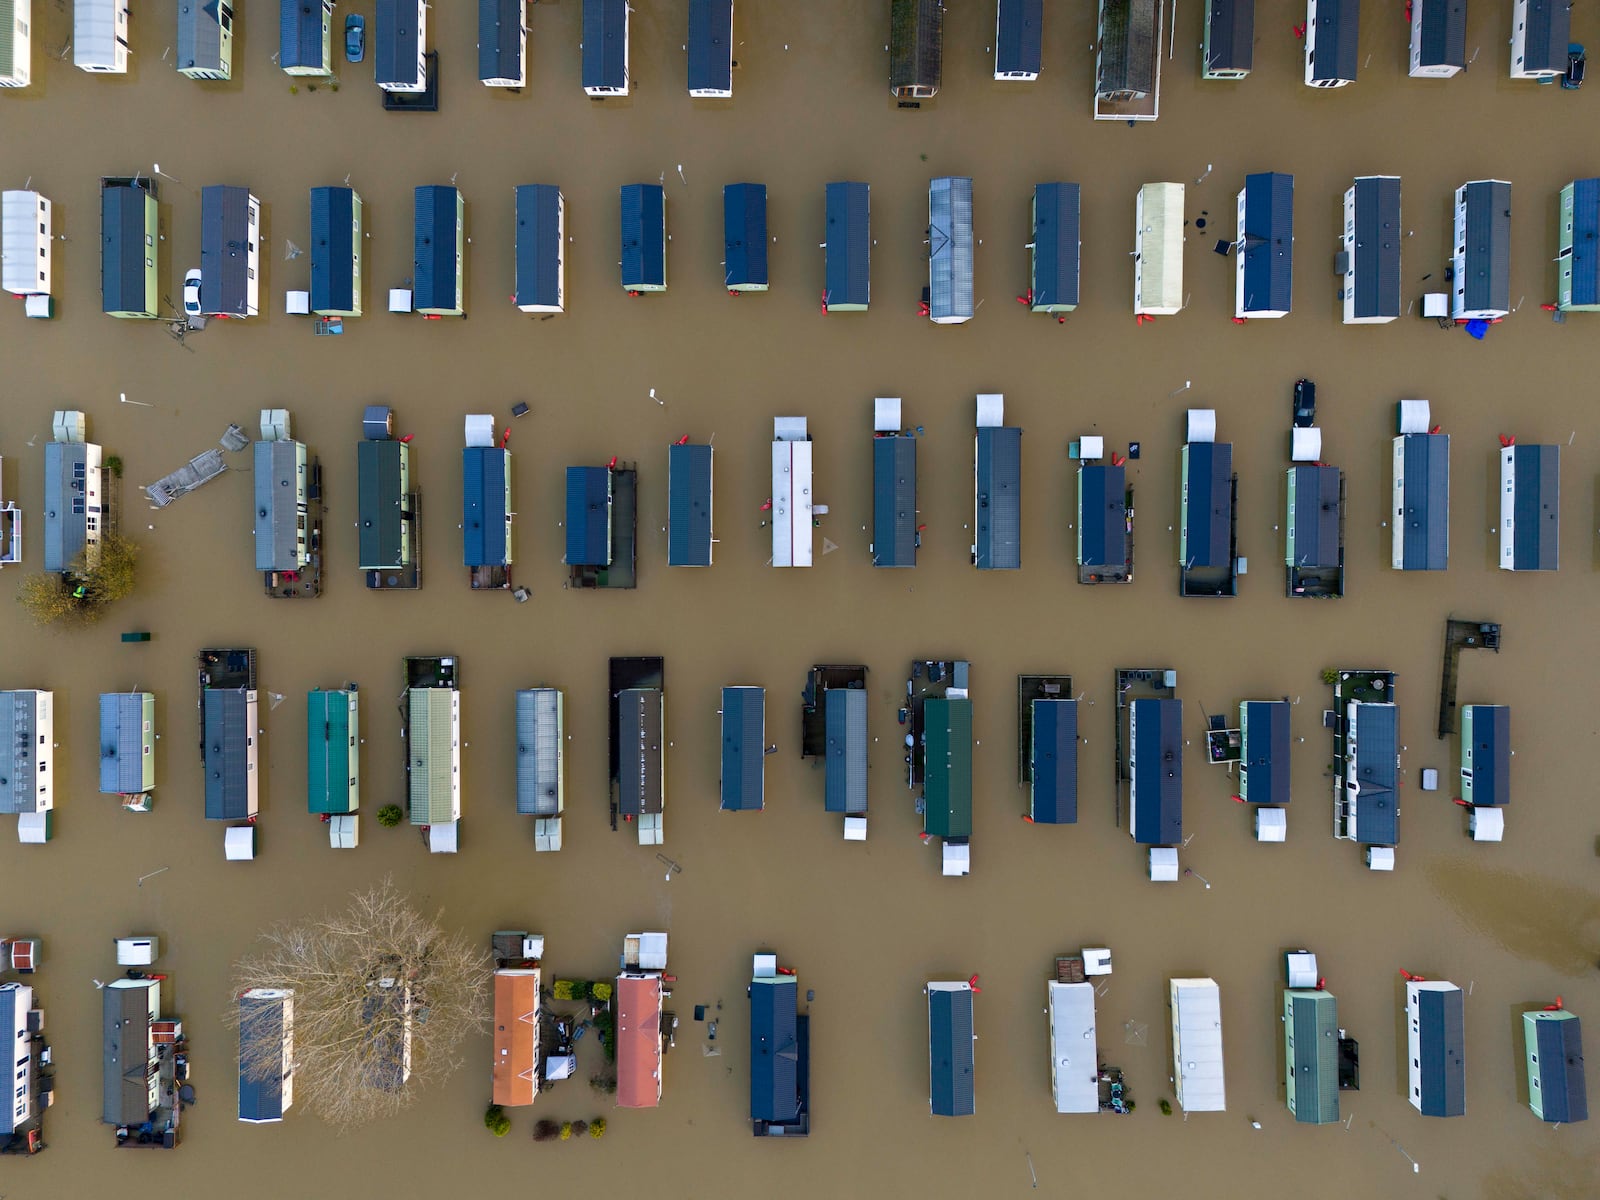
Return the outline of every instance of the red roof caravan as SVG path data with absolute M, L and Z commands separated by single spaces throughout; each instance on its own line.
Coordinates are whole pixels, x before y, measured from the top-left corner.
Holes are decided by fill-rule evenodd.
M 538 1065 L 538 1033 L 540 970 L 536 967 L 523 969 L 501 969 L 494 972 L 494 1030 L 492 1080 L 492 1103 L 504 1106 L 522 1106 L 532 1104 L 539 1088 Z
M 662 1091 L 662 1045 L 661 1022 L 663 992 L 661 975 L 625 973 L 618 977 L 616 990 L 617 1084 L 616 1098 L 619 1107 L 656 1107 L 659 1103 Z

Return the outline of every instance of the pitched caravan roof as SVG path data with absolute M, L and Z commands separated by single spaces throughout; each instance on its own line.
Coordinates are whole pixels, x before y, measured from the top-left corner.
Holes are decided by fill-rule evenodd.
M 625 88 L 628 82 L 627 63 L 627 47 L 629 14 L 627 0 L 582 0 L 582 79 L 584 88 Z
M 1573 196 L 1571 245 L 1573 250 L 1566 264 L 1571 273 L 1571 303 L 1577 305 L 1600 305 L 1600 178 L 1575 179 L 1572 184 Z
M 795 1120 L 799 1111 L 798 1064 L 799 1054 L 797 1007 L 798 992 L 797 979 L 793 976 L 774 975 L 754 979 L 750 987 L 750 1071 L 750 1117 L 756 1121 L 785 1122 Z
M 868 722 L 867 694 L 863 688 L 830 688 L 823 692 L 826 748 L 825 769 L 825 812 L 856 815 L 867 812 L 868 750 L 867 740 Z
M 506 497 L 509 475 L 509 452 L 498 446 L 468 446 L 463 449 L 464 537 L 464 564 L 468 567 L 502 565 L 510 561 L 510 552 Z
M 248 311 L 249 244 L 257 239 L 259 232 L 249 221 L 250 191 L 244 187 L 214 185 L 201 188 L 201 246 L 202 302 L 206 313 L 245 315 Z
M 930 983 L 927 990 L 929 1022 L 930 1077 L 930 1107 L 933 1115 L 948 1116 L 972 1115 L 975 1111 L 974 1082 L 973 992 L 967 983 Z
M 255 776 L 252 749 L 256 708 L 256 692 L 242 689 L 207 689 L 203 693 L 203 742 L 205 817 L 210 820 L 240 820 L 255 815 Z
M 1291 531 L 1294 566 L 1315 569 L 1339 566 L 1339 507 L 1340 473 L 1336 466 L 1297 465 L 1289 468 L 1294 506 Z
M 149 692 L 101 694 L 99 698 L 100 761 L 99 792 L 106 794 L 138 794 L 153 786 L 153 731 L 147 722 L 153 724 L 154 697 Z
M 525 0 L 478 0 L 478 69 L 480 81 L 503 80 L 522 80 L 525 76 Z
M 1033 209 L 1031 289 L 1034 308 L 1056 305 L 1075 306 L 1079 303 L 1080 281 L 1080 186 L 1075 183 L 1052 182 L 1035 184 Z
M 1241 231 L 1243 265 L 1243 307 L 1246 312 L 1257 311 L 1288 312 L 1291 307 L 1292 296 L 1294 179 L 1292 175 L 1276 172 L 1248 174 L 1244 190 L 1244 223 Z
M 1353 719 L 1356 731 L 1355 771 L 1357 790 L 1355 797 L 1355 822 L 1358 843 L 1369 845 L 1396 845 L 1398 841 L 1397 773 L 1398 731 L 1397 710 L 1395 704 L 1358 702 L 1349 706 L 1356 711 Z
M 33 752 L 34 743 L 42 736 L 37 727 L 37 693 L 33 691 L 0 691 L 0 735 L 6 739 L 0 762 L 0 815 L 31 813 L 38 811 L 38 761 Z
M 1183 534 L 1181 547 L 1182 563 L 1190 567 L 1220 567 L 1227 566 L 1231 552 L 1232 494 L 1232 444 L 1223 442 L 1189 442 L 1183 446 Z
M 256 569 L 262 571 L 293 571 L 303 564 L 302 506 L 305 502 L 305 445 L 289 439 L 254 442 L 255 554 Z
M 1038 75 L 1041 64 L 1043 0 L 998 0 L 997 15 L 996 73 Z
M 1155 89 L 1159 0 L 1102 0 L 1101 7 L 1099 64 L 1100 70 L 1096 88 L 1096 95 L 1127 93 L 1147 94 Z
M 1508 705 L 1463 705 L 1462 737 L 1467 739 L 1469 726 L 1472 782 L 1472 801 L 1474 805 L 1506 805 L 1511 795 L 1510 775 L 1511 757 L 1510 736 L 1511 710 Z
M 563 695 L 553 687 L 518 690 L 515 699 L 515 728 L 517 747 L 516 772 L 517 808 L 518 814 L 548 817 L 559 815 L 563 807 L 562 753 Z
M 1142 227 L 1137 230 L 1136 243 L 1137 256 L 1136 268 L 1140 309 L 1178 310 L 1183 306 L 1183 254 L 1185 186 L 1181 183 L 1146 183 L 1139 189 L 1137 208 L 1142 209 Z
M 358 442 L 358 556 L 361 569 L 381 569 L 401 566 L 405 540 L 404 494 L 407 481 L 409 446 L 395 438 L 364 439 Z
M 1392 175 L 1355 178 L 1354 215 L 1355 262 L 1353 315 L 1357 317 L 1396 316 L 1400 315 L 1401 217 L 1401 179 Z
M 931 835 L 946 838 L 967 838 L 972 833 L 972 712 L 970 699 L 963 697 L 928 698 L 924 703 L 924 830 Z
M 710 444 L 674 444 L 669 450 L 668 562 L 674 566 L 711 566 L 713 552 L 712 541 L 713 449 Z
M 1021 565 L 1021 480 L 1020 427 L 984 426 L 976 430 L 976 536 L 975 565 L 981 569 L 1018 569 Z
M 153 312 L 153 304 L 146 292 L 147 280 L 146 258 L 155 256 L 154 249 L 146 246 L 146 207 L 156 205 L 153 193 L 144 188 L 120 183 L 104 183 L 101 192 L 101 272 L 102 312 Z
M 656 1107 L 659 1103 L 662 1075 L 661 1021 L 662 983 L 660 974 L 641 975 L 625 974 L 618 978 L 616 986 L 617 1019 L 616 1026 L 617 1104 L 621 1107 Z
M 1140 697 L 1129 702 L 1130 737 L 1132 757 L 1131 802 L 1130 822 L 1135 843 L 1144 845 L 1173 846 L 1182 840 L 1182 701 L 1174 698 Z
M 565 249 L 562 243 L 563 213 L 563 196 L 558 186 L 546 184 L 518 185 L 515 190 L 516 239 L 515 244 L 515 303 L 519 306 L 559 307 L 563 302 L 561 282 L 562 264 Z
M 664 800 L 663 755 L 663 696 L 658 688 L 631 688 L 620 691 L 615 700 L 618 707 L 618 731 L 619 813 L 629 816 L 651 815 L 663 812 Z
M 280 0 L 280 45 L 278 65 L 285 69 L 293 67 L 327 69 L 334 65 L 325 58 L 324 27 L 331 19 L 324 6 L 325 0 Z M 330 39 L 326 46 L 333 45 Z
M 179 0 L 175 65 L 180 70 L 195 68 L 210 70 L 222 70 L 223 31 L 220 23 L 219 0 Z
M 731 288 L 743 285 L 766 285 L 768 281 L 767 208 L 767 190 L 765 184 L 751 183 L 726 184 L 723 190 L 724 227 L 724 285 Z
M 1185 1112 L 1225 1111 L 1225 1078 L 1219 989 L 1214 980 L 1208 979 L 1171 979 L 1169 986 L 1177 1099 Z
M 920 94 L 930 96 L 937 92 L 941 82 L 942 66 L 942 26 L 945 0 L 891 0 L 890 90 L 897 93 L 905 89 L 921 89 Z
M 1315 58 L 1312 64 L 1312 79 L 1355 81 L 1357 70 L 1359 30 L 1359 0 L 1317 0 L 1314 31 Z
M 138 1125 L 150 1118 L 149 1068 L 151 1008 L 160 1006 L 151 1004 L 151 992 L 159 996 L 159 983 L 154 980 L 116 980 L 101 989 L 103 1026 L 103 1092 L 102 1123 L 116 1125 Z
M 825 275 L 825 304 L 830 307 L 846 305 L 866 307 L 870 297 L 870 187 L 866 182 L 829 182 L 825 188 L 826 228 Z
M 292 1044 L 291 1019 L 285 1008 L 286 995 L 276 989 L 251 989 L 238 997 L 239 1017 L 238 1119 L 248 1122 L 272 1122 L 281 1120 L 287 1107 L 285 1077 L 281 1069 L 265 1075 L 261 1072 L 269 1060 L 287 1068 L 292 1055 L 283 1053 Z
M 12 1094 L 0 1108 L 0 1135 L 7 1138 L 17 1130 L 18 1125 L 31 1119 L 35 1111 L 32 1089 L 33 1081 L 29 1076 L 31 1065 L 16 1068 L 22 1072 L 18 1080 L 20 1095 Z M 31 986 L 14 983 L 0 984 L 0 1030 L 4 1030 L 8 1036 L 20 1026 L 25 1027 L 29 1011 L 33 1003 Z
M 1279 805 L 1290 803 L 1290 703 L 1285 700 L 1270 701 L 1247 701 L 1242 704 L 1241 776 L 1249 779 L 1246 798 L 1249 802 Z
M 1525 12 L 1525 30 L 1524 69 L 1560 71 L 1565 69 L 1570 33 L 1572 0 L 1527 0 Z
M 1556 445 L 1518 444 L 1503 452 L 1511 457 L 1515 471 L 1514 495 L 1512 499 L 1513 519 L 1513 566 L 1519 570 L 1554 570 L 1558 563 L 1560 472 L 1560 447 Z
M 1053 1097 L 1057 1113 L 1099 1113 L 1099 1065 L 1097 1052 L 1094 984 L 1087 982 L 1065 983 L 1052 980 L 1047 983 Z
M 1339 1120 L 1338 1045 L 1337 1003 L 1333 995 L 1323 990 L 1291 990 L 1285 992 L 1286 1044 L 1286 1070 L 1292 1091 L 1290 1106 L 1298 1123 L 1332 1124 Z
M 371 38 L 376 82 L 380 85 L 414 87 L 422 83 L 418 66 L 424 34 L 423 17 L 417 0 L 375 0 L 375 14 Z
M 751 686 L 731 686 L 722 688 L 720 806 L 724 811 L 759 810 L 764 807 L 765 709 L 764 688 Z
M 1415 0 L 1421 6 L 1419 47 L 1420 63 L 1425 66 L 1451 66 L 1465 68 L 1468 62 L 1465 45 L 1467 0 Z M 1564 64 L 1565 44 L 1562 50 Z
M 1078 711 L 1076 700 L 1067 698 L 1056 699 L 1036 698 L 1030 702 L 1032 728 L 1031 749 L 1031 788 L 1030 817 L 1037 823 L 1075 823 L 1077 819 L 1078 795 Z
M 687 51 L 687 84 L 690 93 L 731 94 L 734 0 L 690 0 Z
M 412 825 L 441 825 L 460 818 L 459 787 L 460 750 L 459 717 L 459 692 L 443 687 L 411 687 L 407 694 L 409 721 L 407 738 L 410 767 L 408 774 L 408 793 Z
M 44 446 L 44 569 L 53 572 L 68 570 L 88 543 L 88 519 L 90 512 L 99 513 L 99 500 L 91 500 L 90 492 L 99 490 L 89 476 L 91 459 L 96 462 L 95 471 L 98 476 L 99 447 L 90 443 L 50 441 Z
M 310 306 L 313 312 L 332 310 L 348 311 L 357 307 L 359 299 L 355 292 L 355 267 L 361 248 L 356 242 L 354 225 L 357 200 L 355 192 L 350 187 L 315 187 L 310 190 L 311 232 Z
M 873 504 L 872 549 L 874 565 L 880 567 L 909 567 L 915 565 L 917 532 L 916 487 L 916 439 L 903 436 L 874 437 L 873 444 Z
M 1400 512 L 1396 517 L 1402 524 L 1403 566 L 1409 570 L 1445 570 L 1448 565 L 1449 541 L 1449 434 L 1408 434 L 1402 436 L 1404 483 Z
M 1528 1049 L 1536 1057 L 1539 1083 L 1534 1101 L 1538 1114 L 1547 1122 L 1574 1123 L 1587 1120 L 1587 1098 L 1582 1042 L 1581 1019 L 1565 1010 L 1557 1012 L 1523 1013 L 1524 1036 L 1531 1044 Z
M 1079 506 L 1078 510 L 1080 561 L 1085 566 L 1123 566 L 1127 560 L 1127 524 L 1126 467 L 1107 463 L 1084 463 L 1078 468 Z
M 459 251 L 461 210 L 459 189 L 446 185 L 423 185 L 416 188 L 414 194 L 414 252 L 413 259 L 415 304 L 417 309 L 453 310 L 461 306 L 462 298 L 458 293 Z
M 1420 1097 L 1414 1096 L 1413 1101 L 1424 1115 L 1444 1117 L 1462 1115 L 1465 1111 L 1464 1080 L 1464 994 L 1460 988 L 1450 984 L 1429 985 L 1407 984 L 1415 1005 L 1412 1015 L 1417 1024 L 1414 1037 L 1420 1064 Z
M 1253 65 L 1254 25 L 1254 0 L 1209 0 L 1206 9 L 1207 34 L 1206 45 L 1209 52 L 1205 65 L 1207 70 L 1251 70 Z
M 359 752 L 356 744 L 360 734 L 356 692 L 341 689 L 327 690 L 310 691 L 307 698 L 307 798 L 309 812 L 313 814 L 344 814 L 353 811 L 354 781 L 358 778 Z
M 541 970 L 534 968 L 496 969 L 493 979 L 494 1006 L 493 1017 L 492 1103 L 502 1105 L 526 1105 L 532 1103 L 539 1089 L 539 1019 Z
M 933 320 L 964 320 L 974 314 L 973 272 L 972 179 L 967 177 L 940 177 L 932 180 L 929 189 L 929 212 L 930 314 Z
M 665 192 L 660 185 L 631 184 L 621 186 L 620 195 L 621 279 L 624 287 L 651 286 L 664 286 L 666 277 L 665 240 Z
M 1457 281 L 1466 287 L 1459 303 L 1463 311 L 1510 310 L 1509 296 L 1511 183 L 1495 180 L 1479 180 L 1463 185 L 1465 208 L 1465 279 Z
M 604 467 L 579 467 L 567 467 L 566 478 L 565 561 L 569 565 L 606 566 L 611 563 L 612 484 L 610 468 Z

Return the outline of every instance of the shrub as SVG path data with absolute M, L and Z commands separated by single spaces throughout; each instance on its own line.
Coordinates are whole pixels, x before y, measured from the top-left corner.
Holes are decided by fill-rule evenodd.
M 589 1136 L 594 1139 L 599 1139 L 603 1137 L 606 1131 L 607 1123 L 605 1117 L 597 1117 L 588 1123 Z
M 486 1110 L 484 1117 L 484 1125 L 497 1137 L 504 1137 L 509 1131 L 512 1123 L 501 1105 L 491 1103 Z
M 549 1119 L 541 1119 L 536 1122 L 533 1133 L 533 1139 L 538 1142 L 545 1142 L 556 1139 L 560 1131 L 560 1127 L 553 1121 Z
M 1338 682 L 1338 670 L 1331 668 L 1325 668 L 1321 674 L 1322 682 L 1326 685 L 1332 686 Z
M 382 807 L 377 811 L 376 818 L 379 824 L 386 828 L 391 828 L 400 824 L 404 814 L 399 806 L 391 804 Z
M 617 1088 L 617 1080 L 611 1076 L 597 1074 L 591 1077 L 590 1082 L 592 1088 L 604 1094 L 614 1094 Z
M 581 1137 L 588 1131 L 588 1123 L 580 1119 L 571 1123 L 572 1136 Z
M 104 470 L 112 476 L 119 479 L 122 477 L 124 464 L 120 456 L 114 455 L 109 455 L 104 461 Z
M 563 1122 L 560 1127 L 559 1134 L 559 1139 L 565 1141 L 571 1138 L 573 1131 L 573 1127 L 572 1122 Z
M 1163 1115 L 1172 1115 L 1172 1108 L 1171 1103 L 1165 1098 L 1161 1098 L 1158 1102 L 1160 1110 Z
M 613 985 L 608 982 L 596 982 L 590 986 L 590 998 L 599 1003 L 609 1003 L 613 995 Z

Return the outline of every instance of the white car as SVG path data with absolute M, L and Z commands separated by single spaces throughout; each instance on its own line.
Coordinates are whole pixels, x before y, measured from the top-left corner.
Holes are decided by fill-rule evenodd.
M 200 291 L 202 274 L 200 269 L 194 268 L 186 272 L 183 288 L 183 308 L 186 316 L 197 316 L 201 314 L 200 297 Z

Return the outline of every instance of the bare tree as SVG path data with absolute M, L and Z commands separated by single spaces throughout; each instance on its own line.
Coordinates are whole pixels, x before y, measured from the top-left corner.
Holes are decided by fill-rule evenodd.
M 234 995 L 256 988 L 293 989 L 293 1073 L 296 1102 L 335 1125 L 350 1126 L 397 1113 L 422 1090 L 439 1083 L 461 1065 L 457 1050 L 464 1037 L 488 1028 L 490 965 L 488 951 L 459 933 L 445 933 L 437 919 L 422 916 L 386 878 L 378 888 L 354 894 L 347 910 L 276 927 L 263 934 L 256 947 L 234 965 Z M 282 1076 L 282 1047 L 253 1041 L 241 1046 L 241 1068 L 249 1078 L 265 1080 Z M 241 1025 L 236 1003 L 225 1016 L 232 1028 Z

